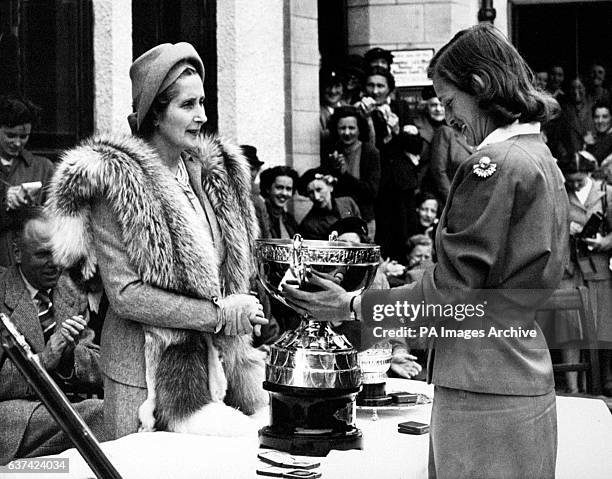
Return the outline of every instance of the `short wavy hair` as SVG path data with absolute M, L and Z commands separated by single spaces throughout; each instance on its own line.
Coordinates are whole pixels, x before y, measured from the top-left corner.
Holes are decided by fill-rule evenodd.
M 0 126 L 5 126 L 11 128 L 25 124 L 31 124 L 33 128 L 39 125 L 40 119 L 41 109 L 33 103 L 27 99 L 14 94 L 0 95 Z
M 493 116 L 494 120 L 501 125 L 511 124 L 516 120 L 523 122 L 541 121 L 545 122 L 555 117 L 560 109 L 556 100 L 548 94 L 537 90 L 535 84 L 535 75 L 518 52 L 496 28 L 489 24 L 480 24 L 456 33 L 455 37 L 439 50 L 431 61 L 428 70 L 428 76 L 433 79 L 437 77 L 451 83 L 461 90 L 477 98 L 480 108 Z
M 269 198 L 270 189 L 276 178 L 280 176 L 285 176 L 291 178 L 293 182 L 293 192 L 297 191 L 297 185 L 299 178 L 297 171 L 288 166 L 281 165 L 266 169 L 260 173 L 260 192 L 264 198 Z
M 356 118 L 357 124 L 359 131 L 359 139 L 363 142 L 369 142 L 369 130 L 367 121 L 356 107 L 352 106 L 342 106 L 337 108 L 336 108 L 329 121 L 328 126 L 331 140 L 335 143 L 339 141 L 337 129 L 340 119 L 350 117 Z
M 394 91 L 395 87 L 396 88 L 394 75 L 387 69 L 379 66 L 371 67 L 366 71 L 365 79 L 367 85 L 367 79 L 372 76 L 382 76 L 386 78 L 387 84 L 390 93 Z

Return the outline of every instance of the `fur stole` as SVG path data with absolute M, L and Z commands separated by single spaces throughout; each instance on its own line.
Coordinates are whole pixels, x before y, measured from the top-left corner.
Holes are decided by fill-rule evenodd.
M 183 194 L 174 180 L 165 172 L 156 154 L 144 141 L 131 136 L 117 138 L 93 137 L 76 148 L 65 153 L 57 169 L 50 187 L 48 209 L 56 221 L 53 249 L 56 261 L 64 267 L 82 263 L 84 276 L 90 276 L 96 264 L 89 227 L 90 207 L 97 201 L 106 200 L 119 222 L 130 261 L 144 281 L 160 288 L 199 298 L 206 298 L 248 291 L 249 279 L 253 271 L 252 250 L 258 229 L 250 196 L 250 177 L 246 162 L 237 150 L 225 145 L 217 137 L 203 140 L 200 154 L 191 158 L 201 164 L 203 187 L 209 198 L 221 230 L 226 253 L 225 260 L 218 266 L 212 245 L 204 245 L 194 239 L 195 233 L 174 198 Z
M 105 201 L 119 223 L 129 262 L 145 283 L 191 297 L 209 299 L 249 291 L 249 279 L 254 271 L 253 250 L 258 228 L 250 196 L 251 188 L 248 164 L 237 148 L 227 145 L 217 138 L 204 138 L 199 151 L 185 160 L 196 162 L 201 171 L 202 187 L 208 197 L 217 219 L 225 252 L 224 261 L 218 262 L 213 244 L 203 244 L 195 226 L 180 207 L 185 196 L 173 177 L 167 173 L 153 149 L 144 141 L 132 136 L 110 137 L 96 135 L 64 154 L 51 183 L 47 208 L 54 221 L 52 248 L 57 263 L 64 267 L 80 265 L 85 278 L 91 276 L 96 267 L 94 240 L 91 236 L 90 219 L 91 208 L 96 202 Z M 213 340 L 223 356 L 223 368 L 228 381 L 226 403 L 240 408 L 243 412 L 251 413 L 264 402 L 259 377 L 249 380 L 247 370 L 263 368 L 262 356 L 251 347 L 249 336 L 230 337 L 218 335 Z M 186 388 L 190 378 L 185 378 Z

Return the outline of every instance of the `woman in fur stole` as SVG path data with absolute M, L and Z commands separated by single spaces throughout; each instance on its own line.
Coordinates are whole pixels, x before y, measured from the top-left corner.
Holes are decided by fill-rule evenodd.
M 98 267 L 110 302 L 102 333 L 102 361 L 105 378 L 105 420 L 114 439 L 138 430 L 140 420 L 142 430 L 158 429 L 189 432 L 230 434 L 231 425 L 216 426 L 208 420 L 213 416 L 247 417 L 222 406 L 223 402 L 249 415 L 268 402 L 262 387 L 264 369 L 262 353 L 251 347 L 251 333 L 267 323 L 258 300 L 248 293 L 253 264 L 252 250 L 258 231 L 250 196 L 250 179 L 248 165 L 237 149 L 216 138 L 203 138 L 201 129 L 205 121 L 202 61 L 194 48 L 188 43 L 162 44 L 140 56 L 130 68 L 134 110 L 128 119 L 135 137 L 98 136 L 65 153 L 52 182 L 48 209 L 55 218 L 54 255 L 61 266 L 80 265 L 86 278 Z M 211 406 L 216 414 L 200 414 Z

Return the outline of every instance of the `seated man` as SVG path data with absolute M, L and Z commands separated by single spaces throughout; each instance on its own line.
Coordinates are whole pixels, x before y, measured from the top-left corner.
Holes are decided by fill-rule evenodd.
M 9 267 L 0 278 L 0 311 L 9 317 L 39 355 L 44 366 L 62 384 L 81 382 L 91 384 L 102 383 L 99 367 L 99 348 L 92 343 L 93 333 L 87 326 L 87 321 L 81 313 L 87 311 L 87 300 L 54 264 L 48 246 L 51 227 L 40 209 L 32 208 L 24 211 L 15 232 L 15 256 L 17 263 Z M 36 396 L 33 389 L 22 376 L 11 361 L 7 359 L 0 370 L 0 422 L 2 426 L 0 436 L 0 464 L 5 464 L 15 458 L 55 454 L 73 446 Z M 105 439 L 101 399 L 88 399 L 74 404 L 76 410 L 89 426 L 98 440 Z M 0 347 L 0 359 L 6 353 Z

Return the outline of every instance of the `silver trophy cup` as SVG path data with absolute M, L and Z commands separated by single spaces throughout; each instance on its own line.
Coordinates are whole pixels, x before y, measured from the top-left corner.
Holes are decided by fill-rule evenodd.
M 356 352 L 345 336 L 335 332 L 325 318 L 303 317 L 298 328 L 284 333 L 272 347 L 266 363 L 266 380 L 263 387 L 269 391 L 271 399 L 270 425 L 260 430 L 260 441 L 264 446 L 304 455 L 325 455 L 331 449 L 361 448 L 361 433 L 355 426 L 355 398 L 361 387 L 362 375 Z M 380 251 L 378 246 L 335 241 L 333 237 L 328 241 L 303 240 L 298 234 L 292 239 L 274 239 L 258 240 L 256 251 L 259 277 L 269 295 L 291 308 L 281 294 L 282 287 L 286 282 L 305 290 L 313 290 L 307 279 L 308 272 L 313 270 L 323 274 L 343 287 L 346 291 L 359 294 L 371 284 L 379 263 Z

